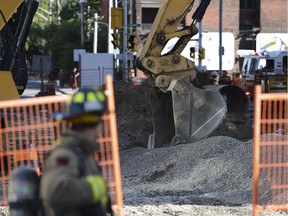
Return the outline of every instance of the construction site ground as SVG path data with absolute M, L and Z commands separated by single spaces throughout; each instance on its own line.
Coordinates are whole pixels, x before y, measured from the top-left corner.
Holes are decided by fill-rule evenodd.
M 114 84 L 119 142 L 121 157 L 121 164 L 124 199 L 124 214 L 131 216 L 214 216 L 252 216 L 252 170 L 253 148 L 253 103 L 245 115 L 228 114 L 222 124 L 209 137 L 193 143 L 154 149 L 147 149 L 148 136 L 153 132 L 149 87 L 146 83 L 136 87 L 128 83 L 116 80 Z M 288 212 L 272 212 L 267 211 L 259 214 L 268 216 L 288 215 Z M 263 190 L 260 196 L 260 202 L 267 198 L 267 191 Z M 260 182 L 260 185 L 265 185 L 265 182 Z
M 124 204 L 124 215 L 131 216 L 246 216 L 252 215 L 252 183 L 253 121 L 251 112 L 242 117 L 229 115 L 219 128 L 209 137 L 193 143 L 154 149 L 147 149 L 148 136 L 153 132 L 150 101 L 149 86 L 145 84 L 135 87 L 130 82 L 114 81 L 116 111 L 119 143 Z M 37 93 L 39 86 L 39 80 L 30 79 L 28 88 L 22 97 L 30 97 Z M 288 215 L 287 212 L 266 211 L 259 214 L 265 216 Z M 57 89 L 56 94 L 71 94 L 75 92 L 68 86 L 62 89 Z M 2 207 L 0 215 L 7 215 L 7 208 Z M 266 190 L 259 197 L 265 201 Z

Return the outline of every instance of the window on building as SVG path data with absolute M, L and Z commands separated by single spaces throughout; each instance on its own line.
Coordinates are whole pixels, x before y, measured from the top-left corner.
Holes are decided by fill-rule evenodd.
M 250 32 L 255 28 L 260 27 L 260 0 L 240 0 L 240 9 L 239 30 L 243 32 L 249 33 Z
M 142 8 L 142 23 L 153 23 L 156 16 L 159 8 Z
M 240 0 L 240 9 L 256 9 L 257 6 L 256 1 L 258 0 Z
M 266 62 L 266 68 L 264 68 L 270 70 L 274 69 L 274 60 L 272 59 L 267 59 Z

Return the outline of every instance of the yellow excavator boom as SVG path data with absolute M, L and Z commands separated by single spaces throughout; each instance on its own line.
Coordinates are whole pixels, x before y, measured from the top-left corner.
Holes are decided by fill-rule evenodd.
M 8 21 L 11 17 L 17 10 L 17 9 L 23 1 L 24 0 L 10 0 L 8 1 L 0 1 L 0 9 L 2 14 L 0 18 L 0 30 L 4 27 L 5 23 L 5 21 Z M 4 16 L 5 20 L 3 18 Z
M 0 71 L 0 100 L 6 100 L 15 99 L 19 99 L 19 95 L 17 90 L 13 79 L 12 74 L 10 71 Z
M 12 73 L 9 71 L 0 71 L 0 100 L 17 99 L 21 98 L 20 97 L 13 79 Z M 21 4 L 24 0 L 9 0 L 9 2 L 7 1 L 0 1 L 0 9 L 1 13 L 0 20 L 0 30 L 4 27 L 6 23 L 12 16 L 17 10 L 17 9 Z
M 25 44 L 32 21 L 38 7 L 39 3 L 37 0 L 0 0 L 0 42 L 3 46 L 0 46 L 0 83 L 1 89 L 0 96 L 0 100 L 4 100 L 11 99 L 20 98 L 20 96 L 24 91 L 26 87 L 28 79 L 28 71 L 26 58 L 24 50 L 25 48 Z

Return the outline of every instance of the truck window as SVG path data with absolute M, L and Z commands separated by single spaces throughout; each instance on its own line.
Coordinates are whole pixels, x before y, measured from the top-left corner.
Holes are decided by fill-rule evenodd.
M 267 59 L 266 64 L 266 68 L 264 69 L 271 70 L 272 69 L 273 71 L 274 67 L 274 60 L 272 59 Z
M 243 66 L 242 67 L 242 72 L 241 70 L 242 74 L 247 74 L 248 64 L 248 59 L 246 58 L 244 58 Z
M 252 57 L 250 67 L 249 68 L 249 72 L 251 73 L 248 73 L 254 75 L 255 73 L 256 68 L 257 70 L 257 64 L 258 60 L 257 59 L 253 59 Z
M 287 64 L 288 64 L 287 60 L 288 62 L 287 56 L 283 56 L 283 60 L 282 58 L 283 62 L 282 66 L 283 64 L 283 68 L 282 71 L 285 72 L 283 73 L 287 75 L 288 68 Z
M 283 61 L 283 69 L 286 69 L 286 71 L 288 67 L 287 66 L 288 62 L 286 61 L 288 61 L 287 56 L 283 56 L 282 63 Z

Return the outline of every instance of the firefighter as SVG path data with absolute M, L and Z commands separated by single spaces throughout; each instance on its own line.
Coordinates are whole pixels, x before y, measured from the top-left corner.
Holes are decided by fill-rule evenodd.
M 61 139 L 56 141 L 56 146 L 52 151 L 46 163 L 45 168 L 40 185 L 40 194 L 46 214 L 47 216 L 90 215 L 101 216 L 106 214 L 109 208 L 108 203 L 108 194 L 106 182 L 102 177 L 100 169 L 96 163 L 95 158 L 95 152 L 99 151 L 99 145 L 96 141 L 98 135 L 101 128 L 101 116 L 107 111 L 106 98 L 104 92 L 100 89 L 93 90 L 89 89 L 77 91 L 72 97 L 71 101 L 67 103 L 67 113 L 58 113 L 55 117 L 61 120 L 65 120 L 72 123 L 71 129 L 62 130 Z

